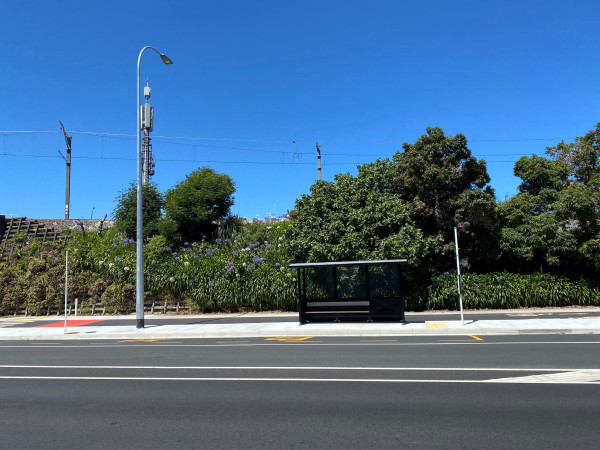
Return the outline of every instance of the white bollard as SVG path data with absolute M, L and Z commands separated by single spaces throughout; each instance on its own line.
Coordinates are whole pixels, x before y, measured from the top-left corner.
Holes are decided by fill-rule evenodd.
M 66 252 L 65 277 L 65 311 L 64 328 L 64 332 L 68 331 L 67 330 L 67 309 L 68 289 L 68 249 Z

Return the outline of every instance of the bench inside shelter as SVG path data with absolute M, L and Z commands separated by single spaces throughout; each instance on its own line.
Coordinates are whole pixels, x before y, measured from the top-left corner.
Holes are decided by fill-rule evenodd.
M 362 261 L 350 261 L 290 264 L 288 268 L 296 268 L 298 272 L 299 312 L 299 321 L 301 325 L 313 321 L 334 321 L 360 319 L 369 321 L 384 320 L 405 322 L 405 308 L 402 290 L 401 267 L 408 262 L 404 259 L 396 260 Z

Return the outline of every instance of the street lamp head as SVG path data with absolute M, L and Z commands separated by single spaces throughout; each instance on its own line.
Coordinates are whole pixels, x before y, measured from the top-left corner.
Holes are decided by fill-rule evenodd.
M 164 64 L 170 65 L 173 64 L 172 60 L 170 60 L 168 56 L 163 53 L 160 53 L 160 56 Z

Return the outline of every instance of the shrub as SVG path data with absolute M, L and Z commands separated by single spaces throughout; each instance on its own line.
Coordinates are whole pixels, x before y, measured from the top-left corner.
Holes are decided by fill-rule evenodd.
M 503 272 L 487 274 L 468 274 L 462 276 L 463 304 L 464 309 L 505 309 L 525 307 L 577 306 L 600 306 L 600 287 L 597 283 L 583 279 L 571 279 L 549 274 L 533 274 L 525 275 Z M 406 286 L 407 302 L 407 310 L 459 310 L 459 299 L 455 274 L 445 274 L 434 277 L 429 286 Z

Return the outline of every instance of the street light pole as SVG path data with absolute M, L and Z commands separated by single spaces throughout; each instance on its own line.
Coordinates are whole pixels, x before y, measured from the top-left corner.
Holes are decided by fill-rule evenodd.
M 140 63 L 143 52 L 147 49 L 153 50 L 160 56 L 163 63 L 168 65 L 173 63 L 167 56 L 150 46 L 146 46 L 141 49 L 138 57 L 137 66 L 137 131 L 136 129 L 137 143 L 136 149 L 137 155 L 137 215 L 136 250 L 136 328 L 144 328 L 144 279 L 143 256 L 143 205 L 142 182 L 142 162 L 140 132 L 141 130 L 141 123 L 140 80 Z

